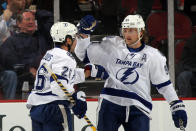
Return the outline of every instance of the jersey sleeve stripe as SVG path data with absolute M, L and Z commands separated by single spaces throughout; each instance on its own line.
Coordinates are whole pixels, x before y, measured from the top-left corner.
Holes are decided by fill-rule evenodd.
M 68 84 L 68 79 L 64 77 L 57 74 L 54 75 L 56 75 L 58 80 L 66 80 Z M 53 82 L 54 80 L 52 76 L 50 78 L 50 82 Z
M 86 51 L 85 56 L 83 60 L 83 63 L 86 64 L 90 62 L 88 56 Z
M 112 88 L 103 88 L 101 92 L 101 94 L 104 94 L 114 96 L 122 97 L 127 98 L 134 99 L 140 102 L 149 109 L 152 110 L 152 103 L 149 102 L 144 99 L 135 93 L 134 92 L 130 92 L 123 90 L 116 89 Z
M 158 89 L 162 88 L 163 87 L 167 86 L 172 83 L 171 82 L 170 80 L 167 81 L 163 83 L 157 84 L 155 85 L 154 83 L 153 86 L 154 86 Z

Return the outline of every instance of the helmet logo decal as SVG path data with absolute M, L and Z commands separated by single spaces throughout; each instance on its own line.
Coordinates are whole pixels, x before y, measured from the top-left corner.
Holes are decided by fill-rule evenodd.
M 64 23 L 64 26 L 67 27 L 69 25 L 66 23 Z

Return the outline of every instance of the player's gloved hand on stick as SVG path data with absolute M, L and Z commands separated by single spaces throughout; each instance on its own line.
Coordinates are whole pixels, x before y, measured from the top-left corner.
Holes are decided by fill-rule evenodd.
M 170 109 L 172 113 L 172 117 L 175 125 L 177 128 L 182 128 L 179 126 L 183 126 L 185 128 L 187 124 L 187 114 L 185 110 L 185 106 L 182 101 L 183 100 L 177 100 L 170 103 Z M 183 123 L 180 123 L 181 122 Z M 181 125 L 182 124 L 184 125 Z
M 79 118 L 83 118 L 85 116 L 87 109 L 86 95 L 85 94 L 83 91 L 79 91 L 79 92 L 72 93 L 74 94 L 72 96 L 75 101 L 75 104 L 72 108 L 73 113 Z
M 95 18 L 91 15 L 87 15 L 81 19 L 77 25 L 79 35 L 80 34 L 90 34 L 94 31 L 97 24 L 97 22 Z
M 106 71 L 103 66 L 91 64 L 92 63 L 87 63 L 89 64 L 86 64 L 84 68 L 86 70 L 84 71 L 89 70 L 91 71 L 91 75 L 90 76 L 92 77 L 104 79 L 104 80 L 108 78 L 109 76 L 107 72 Z

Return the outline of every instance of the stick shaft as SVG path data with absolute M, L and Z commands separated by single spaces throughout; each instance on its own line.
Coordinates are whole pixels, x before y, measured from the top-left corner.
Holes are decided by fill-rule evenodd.
M 183 122 L 180 118 L 179 122 L 180 128 L 181 131 L 185 131 L 185 129 L 183 125 Z
M 69 98 L 71 103 L 74 104 L 75 104 L 75 102 L 72 96 L 68 91 L 66 87 L 64 86 L 63 85 L 57 78 L 57 77 L 52 71 L 46 64 L 43 64 L 43 65 L 50 74 L 52 77 L 56 82 L 59 86 L 64 92 L 68 97 Z M 96 128 L 85 114 L 84 118 L 85 120 L 92 129 L 94 131 L 96 131 Z

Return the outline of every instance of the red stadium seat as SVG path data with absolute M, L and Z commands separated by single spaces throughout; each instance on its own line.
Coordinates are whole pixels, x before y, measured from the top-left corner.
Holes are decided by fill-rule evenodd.
M 122 0 L 122 7 L 127 10 L 126 15 L 130 14 L 134 14 L 134 13 L 137 9 L 137 0 Z
M 151 43 L 154 47 L 158 47 L 157 46 L 156 44 L 160 42 L 162 40 L 166 40 L 168 36 L 167 23 L 167 12 L 155 12 L 150 14 L 146 22 L 148 32 L 149 36 L 153 38 L 152 43 Z M 185 39 L 189 38 L 192 34 L 192 25 L 191 20 L 187 16 L 182 13 L 178 12 L 175 12 L 175 20 L 174 25 L 175 35 L 175 39 Z
M 154 2 L 152 6 L 152 10 L 162 10 L 162 5 L 160 1 L 161 0 L 154 0 Z
M 128 10 L 127 14 L 128 12 L 128 14 L 132 14 L 136 12 L 137 8 L 137 1 L 139 0 L 122 0 L 122 6 L 123 8 Z M 161 0 L 154 0 L 154 2 L 152 6 L 152 10 L 162 10 L 162 5 L 160 1 Z

